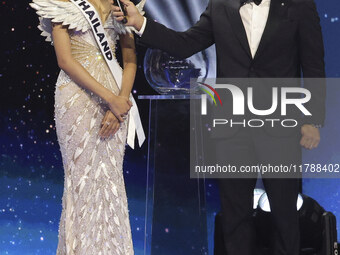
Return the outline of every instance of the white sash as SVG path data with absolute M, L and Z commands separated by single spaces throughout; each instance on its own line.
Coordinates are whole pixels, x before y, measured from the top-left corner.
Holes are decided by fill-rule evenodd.
M 69 0 L 74 3 L 83 14 L 91 26 L 93 32 L 99 47 L 105 60 L 108 65 L 113 76 L 119 88 L 121 88 L 123 73 L 122 69 L 113 54 L 106 37 L 105 31 L 100 18 L 96 10 L 88 1 L 84 0 Z M 138 110 L 137 105 L 131 93 L 130 95 L 130 99 L 133 105 L 130 110 L 128 126 L 127 142 L 130 147 L 134 150 L 134 146 L 135 134 L 137 133 L 138 142 L 140 147 L 145 140 L 145 136 Z

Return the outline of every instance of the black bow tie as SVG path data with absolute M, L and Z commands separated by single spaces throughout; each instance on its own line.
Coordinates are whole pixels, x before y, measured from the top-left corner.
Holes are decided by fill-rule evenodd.
M 244 4 L 245 4 L 253 2 L 257 5 L 260 5 L 262 1 L 263 0 L 240 0 L 241 4 L 242 7 Z

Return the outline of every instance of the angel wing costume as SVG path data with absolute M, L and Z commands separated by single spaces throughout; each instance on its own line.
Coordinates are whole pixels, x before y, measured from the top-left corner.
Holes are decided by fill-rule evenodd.
M 57 255 L 134 255 L 131 233 L 127 200 L 122 168 L 126 142 L 127 130 L 127 122 L 122 123 L 120 130 L 110 139 L 101 140 L 98 135 L 101 123 L 107 108 L 99 97 L 77 85 L 65 72 L 61 70 L 56 84 L 55 95 L 55 118 L 57 135 L 62 155 L 64 170 L 64 190 L 62 200 L 62 210 L 59 227 Z M 68 27 L 71 43 L 72 55 L 97 81 L 117 95 L 119 94 L 119 89 L 96 43 L 91 27 L 79 9 L 71 2 L 66 2 L 55 0 L 34 0 L 30 5 L 36 10 L 40 21 L 38 28 L 42 31 L 41 35 L 46 37 L 46 41 L 53 42 L 51 35 L 52 29 L 52 22 L 61 23 Z M 126 27 L 109 15 L 104 26 L 107 38 L 112 50 L 114 50 L 119 34 L 132 32 L 133 28 Z M 138 6 L 141 14 L 146 0 L 142 0 Z

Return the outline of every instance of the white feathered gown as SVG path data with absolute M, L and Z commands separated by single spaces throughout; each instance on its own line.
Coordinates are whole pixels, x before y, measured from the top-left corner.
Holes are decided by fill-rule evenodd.
M 122 168 L 127 132 L 127 123 L 123 123 L 120 129 L 112 139 L 101 140 L 98 135 L 101 122 L 107 109 L 99 98 L 76 84 L 61 70 L 55 89 L 55 118 L 57 135 L 62 155 L 65 174 L 64 192 L 62 199 L 62 213 L 60 218 L 57 255 L 134 255 L 129 218 L 128 207 Z M 82 64 L 91 75 L 99 82 L 114 93 L 118 95 L 119 89 L 111 73 L 101 54 L 89 25 L 81 13 L 73 3 L 53 0 L 34 0 L 31 5 L 40 17 L 40 28 L 47 41 L 51 41 L 51 22 L 61 22 L 69 28 L 73 57 Z M 104 26 L 113 51 L 119 33 L 130 32 L 129 28 L 125 28 L 110 16 Z M 144 0 L 138 8 L 143 8 Z

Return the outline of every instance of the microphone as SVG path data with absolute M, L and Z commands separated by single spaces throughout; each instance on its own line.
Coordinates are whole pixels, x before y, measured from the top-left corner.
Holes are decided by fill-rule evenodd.
M 123 16 L 127 16 L 127 14 L 125 8 L 124 9 L 123 5 L 120 0 L 115 0 L 116 5 L 117 5 L 124 14 L 125 15 Z M 123 24 L 126 24 L 127 22 L 127 18 L 125 17 L 124 18 L 122 21 Z

